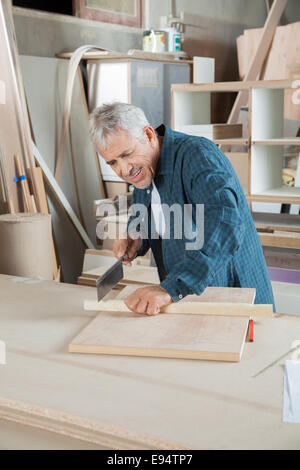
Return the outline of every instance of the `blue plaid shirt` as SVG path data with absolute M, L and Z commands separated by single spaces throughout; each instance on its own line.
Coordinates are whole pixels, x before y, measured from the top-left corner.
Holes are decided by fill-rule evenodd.
M 154 182 L 159 192 L 162 204 L 172 205 L 179 204 L 183 209 L 185 204 L 190 204 L 195 208 L 197 204 L 204 204 L 204 243 L 201 249 L 193 250 L 186 250 L 186 243 L 192 241 L 183 235 L 180 239 L 175 238 L 173 230 L 169 239 L 162 238 L 162 261 L 166 275 L 160 284 L 169 293 L 174 302 L 189 294 L 201 294 L 207 286 L 241 287 L 256 288 L 255 304 L 272 304 L 275 311 L 272 289 L 268 272 L 260 241 L 242 188 L 230 162 L 213 142 L 203 137 L 192 136 L 173 131 L 165 126 L 160 126 L 157 133 L 164 134 L 163 144 L 155 174 Z M 150 214 L 152 185 L 144 189 L 134 188 L 132 204 L 144 204 Z M 144 255 L 151 246 L 155 259 L 157 240 L 152 239 L 148 230 L 149 237 L 144 239 L 138 255 Z M 142 223 L 137 230 L 143 232 Z M 134 219 L 130 217 L 129 224 Z

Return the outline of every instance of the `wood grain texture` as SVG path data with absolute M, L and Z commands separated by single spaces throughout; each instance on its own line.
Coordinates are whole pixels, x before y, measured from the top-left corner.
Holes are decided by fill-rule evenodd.
M 69 352 L 101 354 L 174 358 L 231 361 L 240 361 L 247 331 L 248 319 L 241 317 L 214 317 L 206 316 L 166 315 L 148 316 L 124 312 L 102 312 L 69 344 Z
M 234 316 L 248 316 L 273 317 L 272 305 L 264 304 L 253 304 L 255 295 L 255 289 L 247 288 L 234 288 L 212 287 L 207 287 L 203 293 L 199 296 L 195 295 L 190 295 L 175 303 L 170 304 L 161 310 L 164 313 L 188 314 L 201 315 Z M 104 299 L 99 302 L 95 300 L 86 300 L 84 303 L 84 310 L 101 311 L 109 311 L 130 312 L 123 300 L 142 285 L 132 285 L 125 287 L 121 292 L 116 292 L 112 291 L 107 294 Z

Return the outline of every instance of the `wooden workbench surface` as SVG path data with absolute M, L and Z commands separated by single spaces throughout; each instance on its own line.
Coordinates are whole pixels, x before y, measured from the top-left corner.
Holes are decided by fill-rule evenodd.
M 20 429 L 29 424 L 42 430 L 60 433 L 73 439 L 80 438 L 101 448 L 120 449 L 162 448 L 235 449 L 300 449 L 300 425 L 282 423 L 283 360 L 257 377 L 251 376 L 289 349 L 293 340 L 300 339 L 300 319 L 292 316 L 277 316 L 273 319 L 263 318 L 255 320 L 255 343 L 246 343 L 241 363 L 229 363 L 168 359 L 70 354 L 67 350 L 70 340 L 89 323 L 94 314 L 83 311 L 83 301 L 96 295 L 94 288 L 43 281 L 32 281 L 1 275 L 0 280 L 0 339 L 5 341 L 7 349 L 7 365 L 0 365 L 0 441 L 3 418 L 20 423 Z

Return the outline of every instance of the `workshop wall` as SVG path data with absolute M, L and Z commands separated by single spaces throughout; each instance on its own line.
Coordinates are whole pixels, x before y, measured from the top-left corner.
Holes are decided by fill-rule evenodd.
M 20 54 L 37 56 L 52 57 L 59 52 L 68 51 L 72 51 L 78 47 L 85 44 L 94 44 L 102 47 L 120 52 L 126 52 L 130 49 L 141 49 L 141 42 L 142 34 L 141 29 L 81 19 L 71 16 L 49 13 L 17 7 L 13 7 L 13 14 L 18 46 Z

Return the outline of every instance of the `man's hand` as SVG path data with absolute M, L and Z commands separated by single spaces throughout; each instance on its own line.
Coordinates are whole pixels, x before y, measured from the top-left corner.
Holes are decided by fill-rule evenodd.
M 159 313 L 162 307 L 166 306 L 173 302 L 172 298 L 164 288 L 160 286 L 151 286 L 147 287 L 139 288 L 124 300 L 127 307 L 131 310 L 136 313 L 151 315 L 155 315 Z
M 113 248 L 114 254 L 118 259 L 126 255 L 126 261 L 123 261 L 123 264 L 127 265 L 131 265 L 131 260 L 135 259 L 137 251 L 141 248 L 142 241 L 138 233 L 123 233 L 120 238 L 115 239 Z

